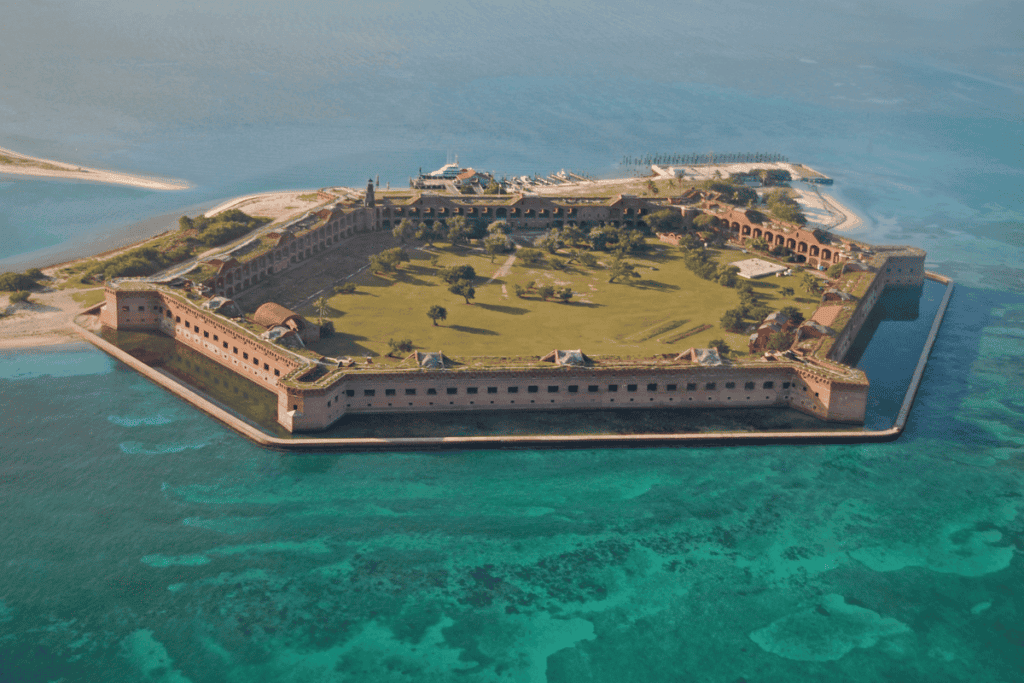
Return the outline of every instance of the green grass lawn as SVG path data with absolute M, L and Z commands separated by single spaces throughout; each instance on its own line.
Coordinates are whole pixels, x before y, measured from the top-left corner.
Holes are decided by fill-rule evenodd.
M 402 264 L 401 272 L 383 278 L 365 271 L 356 278 L 358 293 L 331 296 L 329 317 L 338 334 L 315 345 L 315 350 L 329 356 L 385 356 L 389 339 L 411 339 L 417 349 L 443 352 L 451 357 L 490 356 L 538 357 L 554 349 L 581 349 L 587 354 L 641 357 L 682 351 L 692 346 L 706 346 L 711 339 L 721 338 L 742 354 L 747 348 L 745 335 L 724 332 L 718 322 L 724 312 L 740 304 L 737 291 L 696 277 L 683 265 L 678 248 L 650 239 L 651 250 L 642 257 L 630 257 L 642 277 L 626 282 L 610 283 L 603 263 L 592 269 L 574 265 L 566 270 L 525 266 L 517 259 L 507 275 L 487 283 L 508 257 L 499 256 L 492 265 L 488 256 L 471 249 L 437 249 L 440 267 L 469 263 L 477 272 L 476 297 L 468 306 L 462 297 L 450 293 L 430 262 L 434 254 L 410 248 L 411 263 Z M 795 304 L 809 319 L 818 302 L 801 293 L 796 277 L 769 278 L 751 282 L 772 310 Z M 513 285 L 525 286 L 530 282 L 572 287 L 574 294 L 571 304 L 542 300 L 535 294 L 516 298 Z M 435 328 L 425 313 L 434 303 L 447 309 L 448 318 Z M 716 257 L 728 263 L 752 256 L 724 249 Z M 782 298 L 778 289 L 788 286 L 798 291 L 795 298 Z M 682 334 L 707 323 L 713 328 L 678 339 Z M 301 312 L 312 320 L 317 315 L 309 306 Z M 596 254 L 605 263 L 611 262 L 610 254 Z
M 87 291 L 76 292 L 72 294 L 72 299 L 77 302 L 81 303 L 87 308 L 103 301 L 105 297 L 104 288 L 95 288 Z

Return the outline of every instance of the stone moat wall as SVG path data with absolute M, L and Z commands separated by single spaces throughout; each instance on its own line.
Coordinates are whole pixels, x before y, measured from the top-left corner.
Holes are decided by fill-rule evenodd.
M 291 431 L 323 431 L 347 413 L 430 412 L 461 410 L 571 409 L 658 407 L 712 408 L 786 406 L 828 421 L 862 423 L 867 405 L 868 382 L 836 379 L 833 372 L 816 370 L 813 363 L 707 367 L 700 365 L 632 368 L 530 368 L 487 371 L 437 370 L 383 372 L 353 370 L 326 386 L 282 384 L 281 379 L 312 362 L 258 340 L 237 324 L 158 290 L 132 290 L 108 286 L 100 322 L 114 329 L 159 331 L 277 394 L 279 423 Z M 359 233 L 386 228 L 401 218 L 433 220 L 455 215 L 510 220 L 516 228 L 549 227 L 560 221 L 638 220 L 657 204 L 631 197 L 610 205 L 567 207 L 542 198 L 527 197 L 510 206 L 486 206 L 461 199 L 424 196 L 413 207 L 388 204 L 328 213 L 323 225 L 299 237 L 283 240 L 277 249 L 212 281 L 215 293 L 230 296 L 321 251 L 339 246 L 345 239 Z M 905 249 L 887 256 L 877 275 L 833 345 L 829 358 L 841 362 L 885 287 L 921 285 L 924 278 L 924 252 L 908 254 Z
M 460 410 L 573 409 L 659 407 L 683 407 L 698 408 L 787 406 L 826 420 L 855 423 L 863 421 L 867 395 L 867 383 L 838 381 L 810 365 L 706 366 L 614 368 L 530 368 L 487 371 L 447 370 L 397 371 L 392 372 L 355 370 L 322 387 L 281 384 L 281 379 L 310 362 L 259 342 L 223 318 L 158 291 L 133 292 L 108 288 L 100 322 L 114 329 L 158 331 L 199 352 L 223 366 L 274 392 L 278 398 L 278 421 L 290 431 L 322 431 L 348 413 L 429 412 Z

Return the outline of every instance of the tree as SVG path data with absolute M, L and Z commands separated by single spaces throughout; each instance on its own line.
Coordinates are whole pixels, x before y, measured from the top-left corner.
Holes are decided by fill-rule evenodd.
M 476 278 L 476 274 L 474 268 L 468 265 L 459 265 L 443 268 L 438 272 L 438 276 L 446 283 L 450 285 L 460 281 L 472 281 Z
M 830 266 L 826 272 L 829 278 L 834 279 L 838 279 L 843 273 L 844 268 L 844 264 L 840 263 L 837 263 Z
M 409 262 L 410 258 L 407 252 L 402 247 L 396 247 L 382 251 L 378 254 L 369 257 L 372 271 L 376 273 L 387 273 L 397 270 L 401 262 Z
M 182 215 L 179 219 L 179 229 L 183 231 L 187 231 L 193 229 L 194 225 L 192 220 L 186 215 Z
M 720 285 L 728 287 L 736 287 L 738 282 L 737 275 L 739 271 L 738 267 L 731 265 L 720 265 L 717 270 L 715 279 Z
M 716 348 L 720 355 L 724 356 L 728 354 L 732 350 L 729 346 L 724 340 L 720 339 L 712 339 L 708 344 L 709 348 Z
M 432 321 L 434 326 L 438 326 L 438 320 L 444 321 L 447 317 L 447 310 L 443 307 L 439 305 L 433 305 L 428 310 L 427 315 Z
M 610 246 L 617 244 L 619 240 L 619 229 L 609 224 L 603 224 L 591 229 L 588 236 L 592 249 L 599 251 L 608 251 Z
M 587 243 L 587 239 L 586 235 L 581 227 L 574 223 L 569 223 L 560 230 L 560 237 L 564 244 L 575 247 Z
M 758 321 L 762 321 L 770 314 L 770 310 L 765 304 L 757 304 L 747 309 L 747 315 L 752 319 Z
M 321 296 L 314 301 L 313 305 L 318 315 L 318 321 L 320 326 L 324 326 L 324 319 L 330 309 L 330 305 L 326 297 Z
M 570 253 L 570 257 L 567 263 L 578 262 L 584 266 L 592 268 L 597 265 L 597 257 L 584 249 L 575 249 Z
M 563 287 L 555 292 L 555 296 L 563 303 L 568 303 L 573 295 L 573 290 L 569 287 Z
M 526 288 L 519 284 L 514 284 L 514 291 L 515 295 L 519 298 L 523 298 L 527 292 Z
M 411 339 L 406 339 L 396 340 L 392 338 L 388 342 L 389 348 L 388 357 L 394 357 L 397 355 L 410 353 L 414 347 Z
M 711 214 L 706 213 L 702 213 L 693 220 L 693 225 L 699 229 L 709 229 L 714 227 L 718 221 L 717 217 Z
M 678 210 L 672 209 L 665 209 L 663 210 L 649 214 L 643 218 L 643 221 L 653 233 L 676 233 L 681 232 L 684 228 L 682 213 Z
M 637 230 L 623 230 L 618 234 L 619 239 L 618 243 L 615 247 L 615 251 L 621 255 L 629 253 L 641 253 L 647 249 L 647 244 L 642 233 Z
M 29 299 L 31 293 L 27 291 L 16 291 L 11 293 L 9 297 L 9 301 L 11 304 L 22 303 L 31 303 Z
M 555 287 L 551 285 L 542 285 L 537 288 L 537 292 L 545 301 L 555 295 Z
M 767 348 L 772 351 L 782 351 L 789 348 L 791 344 L 790 339 L 788 335 L 780 331 L 772 334 L 769 338 L 767 344 Z
M 414 238 L 417 231 L 415 226 L 411 220 L 406 218 L 395 225 L 392 231 L 393 236 L 397 238 L 403 244 L 405 244 L 406 240 Z
M 456 295 L 461 296 L 465 299 L 466 304 L 470 304 L 471 299 L 475 298 L 475 290 L 470 281 L 466 280 L 460 280 L 450 285 L 449 291 Z
M 446 220 L 447 227 L 446 240 L 453 246 L 465 244 L 469 241 L 471 231 L 465 216 L 454 216 Z
M 764 194 L 764 201 L 769 207 L 773 215 L 780 220 L 803 225 L 806 223 L 806 218 L 800 210 L 799 205 L 786 189 L 778 189 Z
M 780 312 L 788 317 L 795 325 L 799 325 L 804 319 L 802 312 L 794 306 L 788 306 L 781 309 Z
M 427 243 L 427 245 L 432 247 L 435 241 L 441 238 L 441 235 L 433 225 L 429 225 L 424 222 L 420 222 L 417 226 L 416 231 L 414 235 L 416 239 L 420 240 Z
M 44 273 L 38 268 L 32 268 L 24 272 L 26 276 L 36 281 L 45 278 Z
M 748 241 L 748 246 L 753 249 L 760 251 L 768 251 L 770 248 L 770 246 L 766 240 L 760 237 L 756 237 Z
M 492 179 L 485 187 L 483 191 L 484 194 L 502 194 L 502 187 L 496 180 Z
M 497 231 L 488 235 L 483 241 L 484 250 L 490 257 L 492 264 L 496 255 L 502 253 L 506 253 L 514 248 L 512 241 L 502 232 Z
M 801 281 L 802 288 L 810 294 L 817 295 L 820 291 L 820 284 L 818 278 L 806 272 L 802 274 Z
M 781 287 L 780 292 L 781 296 L 786 297 L 792 297 L 796 294 L 792 287 Z
M 563 245 L 557 229 L 552 228 L 534 242 L 535 246 L 545 250 L 551 254 L 555 254 Z
M 743 326 L 743 312 L 739 309 L 730 309 L 725 312 L 720 320 L 722 328 L 728 331 L 735 331 L 740 330 Z
M 634 265 L 620 258 L 616 258 L 613 262 L 609 269 L 610 278 L 608 283 L 613 283 L 616 279 L 633 278 L 639 278 L 640 276 Z
M 503 220 L 496 220 L 488 225 L 487 232 L 491 234 L 499 233 L 503 235 L 508 235 L 511 230 L 511 227 L 507 221 Z
M 355 292 L 357 288 L 356 284 L 351 282 L 347 282 L 337 286 L 332 289 L 335 294 L 350 294 Z

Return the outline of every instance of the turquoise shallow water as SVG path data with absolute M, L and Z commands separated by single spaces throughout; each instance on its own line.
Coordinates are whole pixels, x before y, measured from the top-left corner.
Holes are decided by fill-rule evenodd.
M 0 181 L 0 270 L 41 264 L 48 258 L 165 229 L 183 211 L 234 195 L 280 188 L 363 183 L 371 175 L 400 186 L 419 168 L 439 167 L 449 149 L 479 169 L 515 174 L 571 169 L 610 176 L 624 154 L 775 150 L 836 177 L 836 195 L 866 218 L 853 235 L 870 242 L 912 244 L 929 250 L 928 266 L 959 281 L 903 438 L 871 446 L 292 455 L 259 450 L 88 346 L 0 353 L 0 681 L 794 681 L 1016 682 L 1024 678 L 1024 604 L 1021 515 L 1024 453 L 1024 238 L 1021 14 L 1013 3 L 796 0 L 756 5 L 732 0 L 710 3 L 527 2 L 492 8 L 461 2 L 382 3 L 132 2 L 10 4 L 0 27 L 0 146 L 91 165 L 188 179 L 196 187 L 177 195 L 27 180 Z M 897 341 L 861 361 L 888 371 L 876 377 L 878 413 L 899 394 L 901 359 L 914 353 Z
M 673 680 L 683 672 L 703 680 L 1010 681 L 1020 678 L 1024 612 L 1022 582 L 1024 403 L 1006 386 L 1020 382 L 1019 339 L 1024 330 L 1024 299 L 964 288 L 955 296 L 905 435 L 898 442 L 866 446 L 422 453 L 358 455 L 291 455 L 259 450 L 90 347 L 1 355 L 0 370 L 5 425 L 0 502 L 3 573 L 0 654 L 5 680 L 609 680 Z

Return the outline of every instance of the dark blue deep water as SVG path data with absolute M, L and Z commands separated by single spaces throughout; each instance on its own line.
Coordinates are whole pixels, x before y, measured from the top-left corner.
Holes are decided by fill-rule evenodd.
M 418 3 L 112 2 L 6 3 L 0 33 L 0 147 L 97 166 L 186 179 L 195 187 L 175 193 L 20 179 L 0 178 L 0 271 L 40 264 L 167 229 L 185 210 L 256 190 L 364 183 L 371 175 L 401 186 L 417 169 L 441 166 L 449 149 L 466 165 L 510 175 L 568 169 L 613 176 L 624 154 L 745 151 L 780 152 L 835 177 L 835 195 L 866 218 L 853 235 L 868 242 L 913 244 L 929 251 L 928 267 L 959 282 L 904 435 L 894 443 L 859 446 L 297 455 L 260 450 L 87 345 L 0 353 L 0 682 L 45 681 L 805 681 L 1012 682 L 1024 679 L 1024 113 L 1024 12 L 1007 0 L 707 2 Z M 875 370 L 874 411 L 899 400 L 908 349 L 878 321 L 890 348 L 864 350 L 859 362 Z

